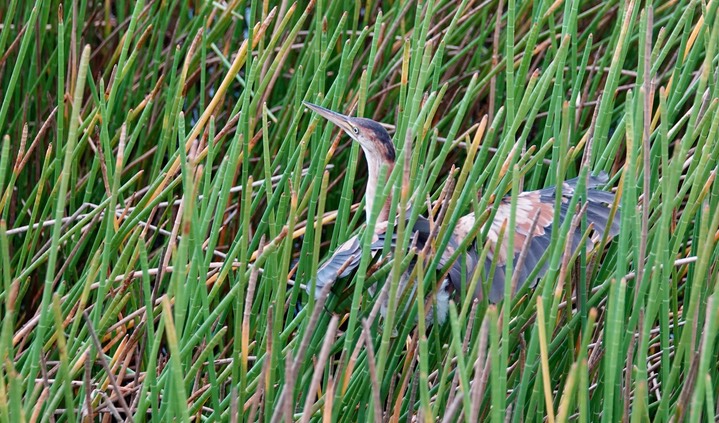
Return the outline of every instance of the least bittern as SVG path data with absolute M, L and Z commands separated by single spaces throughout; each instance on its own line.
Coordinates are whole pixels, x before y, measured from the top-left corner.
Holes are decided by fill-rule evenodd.
M 541 259 L 550 245 L 555 215 L 556 186 L 543 189 L 519 193 L 516 200 L 515 228 L 505 228 L 503 242 L 497 246 L 502 226 L 509 221 L 511 210 L 511 197 L 500 198 L 494 218 L 490 221 L 487 236 L 491 245 L 483 267 L 483 280 L 489 279 L 488 300 L 494 304 L 504 298 L 506 265 L 509 255 L 507 237 L 514 236 L 513 253 L 514 272 L 518 272 L 517 284 L 513 288 L 514 293 L 531 278 L 532 287 L 547 272 L 548 260 Z M 368 178 L 365 195 L 368 220 L 377 194 L 377 187 L 382 186 L 388 181 L 379 181 L 380 168 L 386 165 L 388 175 L 395 166 L 396 152 L 390 136 L 381 124 L 369 119 L 347 116 L 313 104 L 305 102 L 306 106 L 339 127 L 362 147 L 368 167 Z M 602 173 L 596 176 L 588 176 L 585 209 L 587 224 L 592 227 L 592 233 L 585 245 L 589 251 L 596 246 L 605 234 L 609 240 L 619 232 L 618 215 L 612 217 L 611 208 L 615 198 L 614 193 L 597 189 L 608 181 L 607 175 Z M 437 290 L 437 318 L 440 323 L 445 321 L 450 298 L 463 291 L 461 283 L 470 279 L 479 263 L 477 245 L 483 245 L 476 242 L 464 255 L 463 260 L 456 260 Z M 349 275 L 359 264 L 361 253 L 361 244 L 358 236 L 354 236 L 338 247 L 333 254 L 319 269 L 316 278 L 316 296 L 325 285 L 334 283 L 337 278 Z M 463 240 L 469 236 L 477 217 L 473 212 L 461 217 L 453 230 L 450 241 L 440 260 L 440 266 L 446 265 Z M 391 213 L 391 199 L 387 199 L 378 216 L 374 240 L 370 246 L 373 255 L 384 246 L 384 232 L 389 218 L 395 219 L 396 213 Z M 560 223 L 576 213 L 567 209 L 578 182 L 576 178 L 565 181 L 562 186 L 559 216 Z M 416 247 L 421 249 L 430 236 L 430 225 L 426 218 L 420 218 L 412 229 L 418 242 Z M 573 251 L 577 250 L 583 239 L 583 233 L 578 227 L 568 235 Z M 472 295 L 481 300 L 484 290 L 483 284 L 478 284 Z M 405 273 L 401 280 L 400 289 L 404 289 L 409 279 Z M 517 260 L 525 247 L 523 260 Z M 466 273 L 462 278 L 462 267 Z

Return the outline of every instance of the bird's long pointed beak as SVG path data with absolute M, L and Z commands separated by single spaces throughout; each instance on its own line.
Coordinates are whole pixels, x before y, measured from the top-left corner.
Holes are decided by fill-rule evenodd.
M 339 113 L 333 111 L 318 105 L 303 101 L 303 104 L 310 109 L 334 124 L 344 130 L 350 132 L 351 128 L 349 124 L 349 117 Z

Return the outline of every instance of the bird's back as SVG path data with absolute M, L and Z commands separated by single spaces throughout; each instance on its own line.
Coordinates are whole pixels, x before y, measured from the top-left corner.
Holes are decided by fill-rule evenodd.
M 499 243 L 499 236 L 503 226 L 508 224 L 511 211 L 511 197 L 501 198 L 487 233 L 487 240 L 490 244 L 489 253 L 484 263 L 480 281 L 486 281 L 491 277 L 488 289 L 488 300 L 494 304 L 503 298 L 508 251 L 508 236 L 514 236 L 513 255 L 514 271 L 518 273 L 513 293 L 527 282 L 538 265 L 542 266 L 531 281 L 532 285 L 547 272 L 547 259 L 542 262 L 543 255 L 550 247 L 554 222 L 556 186 L 538 190 L 524 192 L 518 195 L 514 228 L 510 230 L 505 228 L 503 242 Z M 614 201 L 614 193 L 596 189 L 607 182 L 607 175 L 602 173 L 598 176 L 589 176 L 587 182 L 587 198 L 585 211 L 588 224 L 592 225 L 593 230 L 586 248 L 592 249 L 607 232 L 608 239 L 618 234 L 618 215 L 611 221 L 611 206 Z M 346 276 L 359 265 L 361 246 L 359 234 L 345 241 L 319 269 L 316 280 L 317 286 L 315 293 L 318 294 L 323 286 L 333 283 L 337 278 Z M 475 241 L 451 266 L 447 276 L 438 289 L 438 297 L 446 298 L 463 291 L 462 284 L 470 280 L 479 263 L 478 253 L 483 243 Z M 440 269 L 448 263 L 464 239 L 469 236 L 476 219 L 474 214 L 470 213 L 459 220 L 439 262 Z M 430 222 L 420 215 L 412 228 L 413 246 L 419 250 L 423 249 L 428 241 L 435 238 Z M 578 180 L 574 178 L 563 182 L 559 214 L 560 224 L 576 214 L 568 209 L 570 201 L 575 192 Z M 382 250 L 385 242 L 386 222 L 381 222 L 370 246 L 373 255 Z M 577 228 L 567 236 L 572 243 L 572 253 L 578 248 L 583 236 L 581 229 Z M 478 284 L 473 296 L 482 299 L 483 284 Z M 517 262 L 526 243 L 526 251 L 523 260 Z M 396 235 L 390 244 L 395 247 Z
M 511 211 L 511 197 L 502 198 L 497 206 L 497 211 L 491 222 L 487 237 L 490 244 L 489 253 L 484 265 L 484 280 L 489 278 L 493 262 L 495 267 L 492 276 L 488 294 L 490 302 L 495 303 L 503 298 L 509 244 L 508 237 L 514 237 L 513 254 L 514 272 L 518 272 L 513 293 L 526 283 L 550 246 L 555 217 L 556 186 L 542 189 L 520 193 L 517 197 L 517 202 L 514 228 L 505 227 L 501 245 L 499 238 L 503 226 L 508 225 Z M 615 197 L 612 192 L 603 191 L 596 189 L 608 181 L 607 175 L 603 173 L 597 176 L 589 176 L 587 182 L 586 216 L 588 225 L 592 225 L 593 230 L 586 248 L 591 250 L 601 239 L 606 231 L 609 239 L 618 233 L 619 228 L 617 216 L 610 224 L 611 206 Z M 569 213 L 568 207 L 576 189 L 578 178 L 564 181 L 561 192 L 562 198 L 560 204 L 559 221 L 562 225 L 567 218 L 574 218 L 575 212 Z M 458 240 L 465 238 L 476 221 L 474 214 L 470 213 L 459 220 L 455 232 Z M 583 235 L 582 230 L 578 227 L 567 236 L 572 243 L 572 252 L 578 248 Z M 535 278 L 529 282 L 533 284 L 546 273 L 549 262 L 545 259 Z M 455 289 L 461 289 L 461 281 L 457 278 L 450 278 Z M 474 294 L 476 298 L 481 298 L 482 286 L 478 285 Z M 519 260 L 523 248 L 527 248 L 523 260 Z M 467 273 L 470 277 L 475 268 L 468 269 Z

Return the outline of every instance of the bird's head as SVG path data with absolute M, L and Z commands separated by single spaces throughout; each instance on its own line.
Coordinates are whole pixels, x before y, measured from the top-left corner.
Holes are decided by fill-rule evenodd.
M 365 154 L 368 170 L 368 176 L 365 195 L 366 199 L 366 215 L 369 223 L 370 211 L 374 210 L 373 206 L 378 187 L 383 187 L 395 165 L 396 155 L 395 149 L 390 136 L 381 124 L 370 119 L 347 116 L 308 102 L 303 102 L 307 107 L 339 127 L 361 146 Z M 377 217 L 378 222 L 386 221 L 390 215 L 391 193 L 386 199 Z M 380 182 L 380 168 L 386 167 L 385 180 Z M 403 182 L 408 179 L 405 174 Z
M 340 128 L 354 140 L 358 142 L 367 156 L 367 160 L 370 165 L 376 164 L 378 168 L 382 164 L 394 165 L 396 153 L 390 136 L 383 126 L 377 122 L 370 119 L 347 116 L 308 102 L 303 102 L 304 105 Z

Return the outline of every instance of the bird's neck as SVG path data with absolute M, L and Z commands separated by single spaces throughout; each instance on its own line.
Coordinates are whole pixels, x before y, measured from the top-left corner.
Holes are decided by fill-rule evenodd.
M 375 198 L 379 196 L 384 189 L 388 179 L 395 165 L 394 161 L 387 160 L 383 158 L 379 159 L 365 154 L 367 156 L 368 172 L 368 177 L 366 193 L 366 217 L 368 224 L 375 202 Z M 390 191 L 377 217 L 376 223 L 387 221 L 389 217 L 392 198 L 392 192 Z M 380 171 L 383 164 L 386 168 L 384 177 L 380 181 Z

